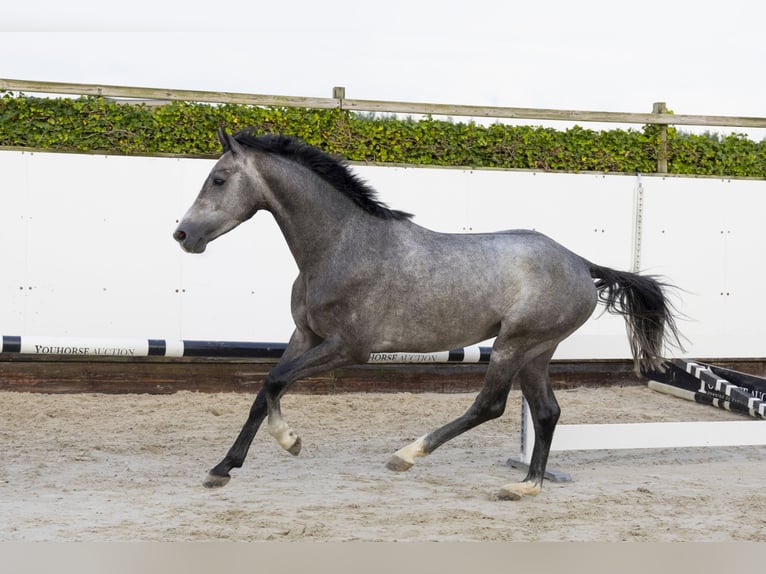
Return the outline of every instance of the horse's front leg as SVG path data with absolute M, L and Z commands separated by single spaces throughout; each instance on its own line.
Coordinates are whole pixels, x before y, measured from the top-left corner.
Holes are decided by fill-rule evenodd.
M 361 357 L 368 357 L 370 353 L 352 353 L 340 339 L 328 339 L 291 359 L 284 357 L 269 373 L 251 408 L 249 416 L 238 436 L 225 458 L 211 470 L 203 484 L 208 487 L 218 487 L 226 485 L 230 479 L 229 470 L 242 466 L 250 446 L 261 424 L 268 417 L 268 430 L 277 440 L 281 446 L 293 454 L 299 454 L 301 443 L 299 436 L 291 430 L 281 415 L 280 400 L 292 383 L 302 378 L 313 376 L 332 369 L 365 361 Z
M 204 487 L 213 488 L 225 486 L 230 481 L 230 469 L 242 467 L 251 444 L 266 415 L 267 407 L 265 388 L 261 388 L 251 407 L 250 413 L 237 438 L 222 461 L 209 472 L 203 483 Z
M 269 419 L 268 427 L 273 437 L 277 432 L 277 428 L 286 426 L 281 417 L 281 411 L 278 398 L 270 400 L 265 384 L 256 397 L 251 407 L 248 418 L 234 443 L 223 460 L 211 470 L 203 483 L 207 487 L 214 488 L 226 485 L 230 479 L 229 471 L 233 468 L 240 468 L 243 464 L 253 440 L 259 428 L 268 415 Z M 290 362 L 321 342 L 314 334 L 298 328 L 293 332 L 287 347 L 274 369 L 283 364 Z M 293 445 L 287 445 L 287 449 L 293 448 L 293 453 L 298 455 L 301 440 L 297 439 L 297 451 L 293 440 Z M 276 415 L 272 416 L 271 412 L 276 404 Z
M 247 419 L 234 443 L 223 460 L 208 473 L 203 485 L 210 488 L 225 486 L 230 481 L 230 469 L 235 468 L 240 468 L 243 464 L 253 440 L 263 421 L 267 418 L 267 430 L 285 450 L 294 455 L 298 455 L 302 444 L 299 435 L 289 427 L 282 417 L 279 397 L 274 395 L 270 391 L 269 378 L 266 382 L 254 401 Z

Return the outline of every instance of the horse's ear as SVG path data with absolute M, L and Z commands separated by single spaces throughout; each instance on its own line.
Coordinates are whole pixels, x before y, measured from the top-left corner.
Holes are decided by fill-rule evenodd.
M 218 139 L 221 144 L 223 149 L 223 153 L 230 151 L 231 147 L 230 141 L 230 137 L 223 126 L 220 126 L 217 131 L 217 135 Z
M 218 130 L 217 135 L 223 149 L 223 153 L 230 152 L 233 154 L 239 153 L 242 149 L 241 145 L 236 140 L 234 136 L 226 132 L 224 127 L 222 125 Z

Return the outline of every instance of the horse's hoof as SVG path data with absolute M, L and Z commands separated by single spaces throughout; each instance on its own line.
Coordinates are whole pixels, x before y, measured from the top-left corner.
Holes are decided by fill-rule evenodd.
M 296 439 L 292 446 L 286 449 L 289 453 L 295 456 L 299 455 L 302 446 L 302 442 L 300 437 L 296 437 Z
M 207 488 L 219 488 L 225 486 L 230 480 L 230 475 L 216 475 L 212 473 L 208 473 L 207 477 L 203 482 L 203 486 Z
M 394 454 L 388 461 L 386 465 L 387 469 L 398 472 L 408 471 L 415 463 L 404 459 L 398 455 Z
M 516 501 L 520 500 L 525 496 L 537 496 L 541 491 L 541 485 L 536 482 L 529 481 L 518 483 L 510 483 L 500 488 L 496 494 L 496 498 L 499 500 L 507 500 Z
M 495 496 L 495 500 L 510 501 L 517 501 L 522 499 L 522 494 L 514 490 L 503 487 L 499 489 Z

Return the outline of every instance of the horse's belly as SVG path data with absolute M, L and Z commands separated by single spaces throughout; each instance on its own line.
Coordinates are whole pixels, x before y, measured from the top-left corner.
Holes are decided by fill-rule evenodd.
M 405 352 L 428 352 L 449 350 L 477 343 L 497 335 L 501 320 L 499 316 L 490 312 L 486 309 L 478 309 L 455 302 L 454 305 L 444 305 L 438 313 L 434 305 L 422 307 L 406 307 L 384 317 L 378 317 L 379 323 L 374 343 L 375 351 L 384 352 L 398 351 Z

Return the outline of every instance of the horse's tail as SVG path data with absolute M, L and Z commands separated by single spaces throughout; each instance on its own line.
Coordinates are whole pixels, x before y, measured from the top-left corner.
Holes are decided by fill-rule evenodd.
M 670 285 L 661 282 L 653 276 L 639 275 L 635 273 L 618 271 L 590 263 L 590 273 L 594 279 L 600 301 L 604 303 L 609 312 L 622 315 L 625 320 L 636 372 L 657 370 L 664 371 L 663 347 L 666 342 L 676 347 L 682 348 L 676 323 L 674 308 L 668 300 L 666 290 Z

